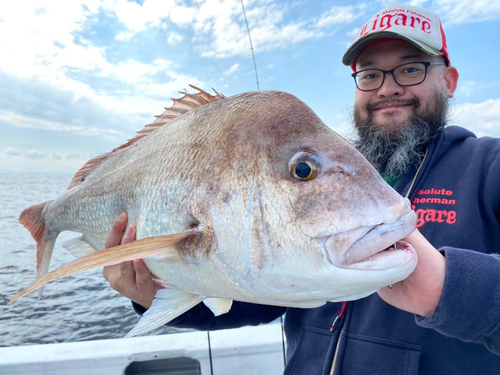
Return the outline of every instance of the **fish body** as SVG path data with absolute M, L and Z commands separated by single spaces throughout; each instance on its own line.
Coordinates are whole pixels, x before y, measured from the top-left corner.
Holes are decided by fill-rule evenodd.
M 38 242 L 39 284 L 44 284 L 54 242 L 60 232 L 67 230 L 81 232 L 83 237 L 67 245 L 68 249 L 90 254 L 79 259 L 77 264 L 89 267 L 142 257 L 153 275 L 165 286 L 132 334 L 142 334 L 171 320 L 202 300 L 217 314 L 227 312 L 232 300 L 274 305 L 309 308 L 320 306 L 329 301 L 345 301 L 363 297 L 407 277 L 416 265 L 416 255 L 412 247 L 402 241 L 396 250 L 383 251 L 415 230 L 416 220 L 408 201 L 387 185 L 371 165 L 343 138 L 326 126 L 309 107 L 292 95 L 282 92 L 266 91 L 245 93 L 231 97 L 211 96 L 205 105 L 187 105 L 189 110 L 148 134 L 94 161 L 78 173 L 67 192 L 54 201 L 27 209 L 20 217 Z M 138 242 L 142 244 L 102 251 L 113 221 L 124 211 L 128 212 L 129 224 L 136 225 Z M 148 245 L 153 253 L 145 256 Z M 180 99 L 174 107 L 183 107 Z M 101 253 L 105 260 L 96 260 Z

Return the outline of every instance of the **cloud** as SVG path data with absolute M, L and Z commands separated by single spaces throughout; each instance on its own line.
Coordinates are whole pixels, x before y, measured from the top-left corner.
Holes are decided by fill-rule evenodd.
M 234 73 L 239 70 L 239 63 L 235 63 L 237 64 L 232 65 L 228 70 L 223 73 L 226 75 L 228 75 Z
M 81 43 L 75 43 L 74 33 L 81 30 L 98 9 L 108 6 L 106 1 L 60 1 L 56 2 L 28 1 L 20 3 L 0 3 L 0 12 L 2 20 L 0 24 L 0 43 L 2 47 L 2 62 L 0 69 L 4 70 L 25 78 L 31 78 L 44 73 L 55 79 L 62 77 L 58 72 L 62 66 L 67 66 L 91 69 L 99 65 L 104 59 L 104 49 L 90 45 L 82 38 Z
M 64 158 L 67 160 L 78 160 L 85 159 L 85 160 L 89 159 L 89 157 L 85 157 L 79 154 L 69 154 L 64 156 Z
M 48 158 L 48 154 L 41 153 L 37 151 L 33 150 L 29 150 L 25 155 L 25 157 L 31 159 L 35 160 L 39 160 L 43 159 Z
M 23 128 L 39 129 L 49 131 L 60 131 L 69 132 L 76 135 L 99 137 L 101 137 L 115 142 L 122 141 L 126 138 L 124 134 L 118 131 L 111 129 L 102 129 L 91 127 L 68 125 L 59 122 L 46 120 L 41 118 L 35 118 L 22 115 L 4 110 L 0 110 L 0 121 L 4 122 L 12 126 Z M 34 154 L 32 158 L 36 159 L 36 154 Z
M 268 0 L 257 0 L 245 7 L 253 46 L 257 52 L 268 51 L 286 47 L 307 40 L 320 38 L 332 32 L 333 27 L 351 22 L 355 19 L 363 16 L 363 6 L 334 6 L 319 16 L 293 22 L 284 22 L 287 8 Z M 229 1 L 209 0 L 201 4 L 193 22 L 195 34 L 194 41 L 202 56 L 207 57 L 223 58 L 233 56 L 248 56 L 250 52 L 248 37 L 242 14 L 241 6 L 238 1 Z
M 347 34 L 349 37 L 354 38 L 357 33 L 360 29 L 361 28 L 355 27 L 357 28 L 354 28 L 347 32 Z
M 111 14 L 125 29 L 116 34 L 115 39 L 120 43 L 129 43 L 130 39 L 139 33 L 154 27 L 167 28 L 168 22 L 178 27 L 192 29 L 194 48 L 205 57 L 249 56 L 248 36 L 242 17 L 241 3 L 237 1 L 208 0 L 191 7 L 181 5 L 173 0 L 145 0 L 143 4 L 122 0 L 37 1 L 30 3 L 0 4 L 0 43 L 2 47 L 2 63 L 0 70 L 20 78 L 42 80 L 63 91 L 71 91 L 81 97 L 87 97 L 114 111 L 126 110 L 135 111 L 137 106 L 126 105 L 110 93 L 96 90 L 89 79 L 85 80 L 80 76 L 113 78 L 129 84 L 140 83 L 144 86 L 158 79 L 155 75 L 164 70 L 176 71 L 174 66 L 166 60 L 149 62 L 135 61 L 130 58 L 126 61 L 111 62 L 109 47 L 104 47 L 102 43 L 94 44 L 82 32 L 99 20 L 99 16 L 103 11 L 108 20 Z M 247 5 L 247 14 L 256 51 L 266 51 L 289 46 L 305 40 L 319 38 L 330 32 L 333 26 L 347 23 L 362 15 L 359 7 L 345 6 L 334 6 L 323 14 L 304 21 L 284 22 L 286 8 L 269 0 L 256 0 Z M 167 44 L 174 45 L 181 42 L 185 37 L 168 26 Z M 170 93 L 161 93 L 164 97 Z
M 20 151 L 12 147 L 8 147 L 8 148 L 4 150 L 2 154 L 7 157 L 24 158 L 34 160 L 42 160 L 63 161 L 67 161 L 78 160 L 80 161 L 89 159 L 87 158 L 89 157 L 78 154 L 65 154 L 54 152 L 46 152 L 35 150 L 30 150 Z
M 471 97 L 470 96 L 474 91 L 476 91 L 477 85 L 477 83 L 473 81 L 468 81 L 463 83 L 462 83 L 458 89 L 459 92 L 463 94 L 467 97 Z
M 490 20 L 500 19 L 500 2 L 489 0 L 413 0 L 408 3 L 414 6 L 422 7 L 433 11 L 437 13 L 444 24 L 445 28 L 449 25 L 467 23 L 480 22 Z M 380 0 L 376 3 L 380 4 L 380 8 L 385 7 L 394 1 L 391 0 Z
M 486 89 L 500 85 L 500 81 L 495 81 L 487 83 L 480 83 L 470 80 L 463 83 L 459 86 L 459 92 L 467 97 L 469 97 L 473 94 Z
M 196 14 L 196 8 L 192 7 L 186 7 L 181 5 L 173 4 L 175 5 L 171 8 L 170 17 L 171 20 L 174 24 L 182 26 L 189 25 L 193 20 Z
M 128 31 L 126 32 L 122 32 L 116 36 L 116 39 L 121 40 L 126 40 L 131 38 L 139 32 L 146 30 L 148 26 L 157 26 L 161 23 L 163 19 L 167 18 L 171 10 L 175 5 L 174 0 L 147 0 L 141 5 L 135 2 L 131 2 L 126 0 L 119 0 L 114 8 L 114 11 L 117 17 L 124 25 Z
M 167 43 L 170 45 L 174 45 L 180 43 L 184 38 L 182 35 L 175 32 L 170 32 L 168 35 L 167 39 Z
M 136 33 L 132 32 L 127 32 L 123 31 L 119 33 L 115 36 L 116 41 L 117 40 L 122 41 L 126 41 L 132 38 L 133 38 Z
M 4 149 L 4 155 L 9 156 L 21 156 L 22 154 L 20 152 L 13 148 L 12 147 L 8 147 L 5 151 Z
M 121 23 L 126 27 L 126 31 L 119 32 L 115 38 L 116 40 L 125 41 L 130 39 L 140 32 L 147 30 L 148 28 L 162 26 L 169 20 L 174 24 L 180 26 L 185 26 L 190 24 L 194 19 L 196 12 L 196 7 L 188 7 L 179 4 L 173 0 L 145 0 L 142 5 L 135 2 L 124 0 L 118 0 L 114 10 L 116 16 Z
M 358 18 L 362 17 L 364 14 L 358 11 L 354 12 L 355 7 L 351 6 L 334 6 L 327 12 L 321 15 L 318 19 L 315 26 L 318 28 L 325 28 L 334 25 L 347 24 L 352 22 Z
M 166 73 L 172 67 L 172 63 L 166 60 L 160 59 L 156 59 L 149 64 L 145 64 L 135 60 L 129 59 L 130 60 L 118 62 L 117 64 L 111 64 L 107 62 L 103 63 L 100 67 L 100 71 L 96 75 L 103 77 L 113 77 L 123 82 L 135 84 L 136 83 L 151 83 L 155 80 L 154 76 L 159 73 L 162 72 Z
M 425 3 L 429 1 L 427 0 L 412 0 L 410 3 L 410 5 L 420 7 L 424 7 L 425 9 Z
M 438 13 L 440 17 L 445 25 L 468 23 L 499 19 L 500 17 L 500 2 L 488 0 L 477 0 L 473 1 L 469 0 L 435 0 L 429 8 Z
M 482 103 L 468 103 L 457 105 L 452 109 L 452 115 L 453 123 L 460 125 L 474 132 L 478 136 L 487 136 L 500 137 L 500 99 L 490 99 Z
M 138 61 L 129 54 L 126 60 L 117 60 L 117 53 L 100 41 L 90 41 L 90 32 L 101 15 L 108 23 L 114 19 L 110 16 L 117 12 L 132 34 L 161 23 L 164 17 L 170 14 L 174 1 L 146 1 L 142 6 L 122 0 L 33 1 L 18 3 L 0 3 L 0 44 L 2 48 L 2 62 L 0 66 L 0 107 L 2 111 L 2 120 L 14 126 L 48 130 L 66 131 L 74 134 L 100 136 L 113 141 L 125 139 L 122 132 L 114 129 L 133 126 L 136 131 L 153 119 L 153 115 L 161 113 L 163 106 L 168 105 L 168 97 L 178 97 L 177 92 L 191 83 L 203 87 L 204 83 L 195 76 L 178 72 L 176 65 L 166 59 L 158 58 L 147 61 Z M 181 34 L 171 34 L 173 42 L 182 40 Z M 180 24 L 188 16 L 178 16 Z M 141 13 L 134 18 L 134 11 Z

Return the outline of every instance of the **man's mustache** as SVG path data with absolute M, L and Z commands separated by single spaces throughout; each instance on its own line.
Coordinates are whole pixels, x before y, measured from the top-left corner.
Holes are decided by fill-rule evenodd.
M 389 99 L 377 101 L 378 102 L 369 103 L 366 108 L 369 111 L 373 111 L 377 108 L 382 106 L 395 105 L 393 104 L 400 105 L 411 105 L 416 109 L 418 109 L 420 105 L 420 102 L 418 98 L 403 99 L 399 99 L 397 98 L 395 99 Z

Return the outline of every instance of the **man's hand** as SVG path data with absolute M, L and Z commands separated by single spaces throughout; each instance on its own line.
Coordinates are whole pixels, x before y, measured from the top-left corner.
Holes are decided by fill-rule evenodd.
M 445 257 L 431 245 L 419 231 L 416 230 L 404 240 L 410 243 L 417 253 L 418 258 L 418 262 L 416 267 L 412 274 L 406 279 L 393 285 L 393 290 L 386 287 L 378 291 L 379 296 L 386 302 L 402 310 L 425 317 L 428 317 L 433 314 L 437 306 L 442 293 L 445 277 Z
M 156 293 L 161 287 L 154 283 L 151 274 L 142 259 L 129 261 L 114 265 L 104 267 L 103 272 L 103 276 L 110 284 L 113 289 L 126 297 L 148 309 L 151 305 L 155 297 Z M 136 241 L 136 230 L 135 226 L 129 226 L 126 233 L 124 234 L 127 225 L 128 217 L 126 213 L 122 213 L 119 218 L 115 221 L 105 243 L 105 247 L 107 248 Z

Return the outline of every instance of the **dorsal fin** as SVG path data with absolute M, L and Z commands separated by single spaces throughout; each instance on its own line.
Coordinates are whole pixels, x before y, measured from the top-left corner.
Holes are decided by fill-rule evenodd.
M 96 157 L 88 161 L 75 175 L 72 180 L 68 189 L 73 187 L 84 181 L 87 174 L 108 157 L 115 152 L 119 150 L 127 147 L 150 134 L 162 126 L 170 122 L 174 119 L 189 111 L 190 109 L 221 100 L 227 97 L 212 88 L 216 95 L 212 95 L 201 89 L 193 85 L 188 85 L 192 88 L 198 91 L 198 93 L 192 94 L 185 92 L 179 92 L 184 95 L 178 99 L 172 99 L 173 105 L 165 110 L 161 115 L 157 115 L 155 120 L 150 124 L 146 125 L 142 130 L 138 131 L 136 136 L 130 139 L 124 144 L 112 150 L 112 151 Z

